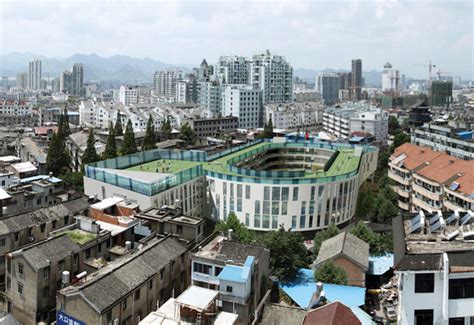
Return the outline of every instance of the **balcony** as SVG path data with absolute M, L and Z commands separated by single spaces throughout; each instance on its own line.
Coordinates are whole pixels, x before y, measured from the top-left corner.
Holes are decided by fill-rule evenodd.
M 197 272 L 192 272 L 192 280 L 212 284 L 218 285 L 219 283 L 219 282 L 218 278 L 213 276 Z
M 467 210 L 466 208 L 462 207 L 453 201 L 451 201 L 447 198 L 445 198 L 444 202 L 444 206 L 445 208 L 454 212 L 454 211 L 458 210 L 461 212 L 466 212 Z
M 431 212 L 439 210 L 443 207 L 441 206 L 433 206 L 416 197 L 414 194 L 412 197 L 412 203 L 417 207 L 425 210 Z
M 242 305 L 246 304 L 250 296 L 250 293 L 246 298 L 239 296 L 233 295 L 233 294 L 220 291 L 220 299 L 224 301 L 233 303 L 242 304 Z
M 424 196 L 433 200 L 440 201 L 441 197 L 441 193 L 435 193 L 430 191 L 419 185 L 414 182 L 412 185 L 413 191 L 415 191 L 423 195 Z
M 390 178 L 396 182 L 403 185 L 410 185 L 411 183 L 411 179 L 407 179 L 400 176 L 396 174 L 390 170 L 389 170 L 388 174 L 389 178 Z
M 405 202 L 398 200 L 398 204 L 399 208 L 407 211 L 409 210 L 409 204 Z
M 398 186 L 391 186 L 392 190 L 400 196 L 406 198 L 410 198 L 410 192 L 409 190 L 405 190 Z

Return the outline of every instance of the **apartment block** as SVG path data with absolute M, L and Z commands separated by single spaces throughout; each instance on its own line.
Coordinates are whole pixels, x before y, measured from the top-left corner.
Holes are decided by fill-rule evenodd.
M 239 118 L 239 128 L 254 129 L 261 126 L 263 113 L 262 112 L 262 100 L 261 102 L 262 91 L 258 89 L 255 89 L 247 85 L 228 85 L 224 87 L 222 95 L 222 114 L 225 116 L 234 116 Z
M 189 284 L 189 258 L 185 247 L 170 236 L 163 239 L 154 238 L 143 244 L 121 259 L 112 262 L 107 266 L 96 272 L 64 288 L 58 292 L 56 309 L 63 315 L 79 320 L 87 324 L 136 324 L 147 315 L 166 302 L 169 298 L 179 295 Z
M 196 137 L 214 137 L 221 134 L 234 132 L 238 127 L 238 117 L 232 116 L 222 116 L 224 117 L 204 118 L 194 118 L 187 121 L 193 130 L 194 130 Z
M 319 102 L 306 102 L 302 103 L 295 103 L 265 104 L 265 114 L 264 123 L 271 119 L 273 127 L 279 129 L 298 129 L 303 130 L 316 127 L 322 124 L 323 108 Z
M 139 100 L 139 91 L 138 86 L 121 86 L 119 90 L 119 100 L 123 105 L 128 106 L 132 104 L 138 104 Z
M 36 123 L 36 118 L 35 114 L 33 110 L 33 105 L 29 102 L 22 100 L 0 100 L 0 126 L 10 126 L 14 125 L 19 126 L 32 126 Z
M 474 162 L 460 159 L 449 155 L 443 152 L 434 151 L 428 147 L 423 147 L 408 143 L 397 148 L 390 158 L 388 175 L 395 183 L 394 190 L 398 195 L 398 205 L 401 209 L 411 212 L 422 210 L 428 213 L 436 211 L 456 211 L 465 212 L 474 208 Z
M 244 244 L 230 240 L 221 236 L 217 236 L 205 245 L 199 248 L 191 254 L 192 271 L 191 276 L 192 284 L 202 287 L 214 290 L 219 291 L 222 302 L 222 311 L 237 313 L 239 316 L 238 321 L 244 323 L 249 323 L 253 320 L 256 308 L 265 294 L 267 289 L 268 278 L 270 274 L 269 267 L 269 250 L 257 245 Z

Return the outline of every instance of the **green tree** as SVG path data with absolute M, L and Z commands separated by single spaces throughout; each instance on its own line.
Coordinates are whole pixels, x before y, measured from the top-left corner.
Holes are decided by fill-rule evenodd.
M 184 141 L 185 141 L 186 145 L 192 145 L 195 143 L 196 139 L 195 133 L 194 131 L 188 123 L 186 122 L 181 126 L 180 135 L 180 139 Z
M 84 170 L 84 165 L 96 162 L 100 160 L 100 158 L 96 151 L 95 146 L 95 142 L 94 133 L 92 127 L 91 129 L 90 127 L 87 141 L 87 145 L 82 157 L 82 165 L 81 170 Z
M 167 140 L 170 138 L 172 130 L 171 123 L 168 116 L 167 117 L 163 122 L 161 126 L 161 131 L 163 134 L 166 140 Z
M 123 128 L 121 120 L 121 115 L 119 109 L 117 112 L 117 115 L 115 127 L 115 135 L 118 136 L 122 136 L 123 134 Z
M 261 239 L 262 243 L 270 250 L 270 266 L 272 275 L 277 276 L 280 280 L 285 281 L 291 280 L 295 278 L 300 268 L 308 267 L 310 261 L 306 247 L 304 245 L 304 239 L 301 234 L 288 230 L 287 232 L 282 226 L 279 230 L 270 232 L 264 235 Z
M 332 224 L 331 224 L 325 229 L 320 231 L 315 235 L 314 242 L 313 251 L 316 256 L 318 255 L 322 242 L 339 234 L 339 230 L 336 225 Z
M 60 139 L 64 140 L 65 139 L 64 132 L 64 115 L 62 112 L 59 117 L 59 121 L 57 125 L 58 126 L 58 130 L 57 133 Z
M 359 221 L 350 231 L 351 234 L 363 240 L 369 244 L 370 248 L 370 254 L 378 256 L 379 255 L 383 255 L 387 252 L 392 250 L 392 248 L 388 246 L 386 242 L 387 238 L 380 235 L 374 232 L 363 223 L 364 222 Z
M 59 177 L 64 181 L 64 183 L 65 187 L 69 189 L 73 189 L 79 192 L 83 192 L 84 191 L 83 184 L 83 180 L 84 174 L 81 172 L 74 172 L 68 171 Z
M 68 113 L 67 106 L 66 106 L 63 113 L 62 132 L 64 138 L 66 138 L 71 134 L 69 122 L 69 117 Z
M 227 233 L 229 229 L 233 229 L 233 233 L 232 237 L 233 239 L 243 243 L 250 243 L 255 242 L 256 238 L 256 233 L 246 227 L 242 222 L 241 223 L 235 214 L 236 213 L 230 212 L 226 220 L 220 222 L 215 225 L 215 230 L 225 234 Z
M 68 150 L 67 149 L 65 143 L 59 134 L 53 134 L 51 140 L 46 161 L 46 168 L 48 172 L 52 172 L 56 176 L 65 173 L 70 169 L 71 161 Z
M 315 270 L 314 275 L 316 281 L 327 283 L 335 284 L 344 285 L 348 284 L 347 274 L 344 268 L 340 266 L 335 264 L 331 261 L 327 261 Z
M 263 132 L 262 137 L 265 138 L 272 138 L 273 136 L 273 125 L 271 117 L 270 116 L 267 123 L 265 123 Z
M 128 120 L 126 127 L 121 151 L 123 155 L 127 155 L 136 153 L 138 151 L 136 146 L 135 137 L 132 125 L 131 120 Z
M 410 136 L 404 132 L 400 132 L 395 135 L 393 143 L 393 148 L 396 148 L 400 146 L 405 143 L 410 142 Z
M 396 117 L 391 115 L 389 118 L 388 124 L 389 134 L 394 135 L 401 131 L 401 127 L 397 118 Z
M 152 116 L 150 115 L 148 120 L 145 134 L 142 145 L 142 151 L 151 150 L 156 148 L 156 142 L 155 127 L 153 121 Z
M 103 159 L 109 159 L 117 157 L 117 149 L 115 135 L 113 124 L 111 121 L 109 124 L 108 133 L 109 131 L 108 135 L 105 148 L 103 154 Z

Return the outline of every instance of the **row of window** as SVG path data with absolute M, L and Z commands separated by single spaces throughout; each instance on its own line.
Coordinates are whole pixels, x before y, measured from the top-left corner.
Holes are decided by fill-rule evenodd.
M 466 278 L 462 279 L 449 279 L 449 299 L 459 299 L 474 298 L 474 278 Z M 434 293 L 434 273 L 422 273 L 420 274 L 415 274 L 415 293 Z

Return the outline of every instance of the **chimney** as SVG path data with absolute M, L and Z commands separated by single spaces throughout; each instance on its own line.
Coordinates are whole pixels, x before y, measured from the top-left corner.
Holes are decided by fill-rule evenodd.
M 53 178 L 53 173 L 51 172 L 49 172 L 49 177 L 50 179 Z
M 132 249 L 132 245 L 131 241 L 126 241 L 125 243 L 125 247 L 126 251 L 130 251 Z
M 70 272 L 68 271 L 63 271 L 62 274 L 62 281 L 63 287 L 67 286 L 69 284 L 70 280 Z
M 228 239 L 231 240 L 232 240 L 232 235 L 233 229 L 229 229 L 228 232 Z

